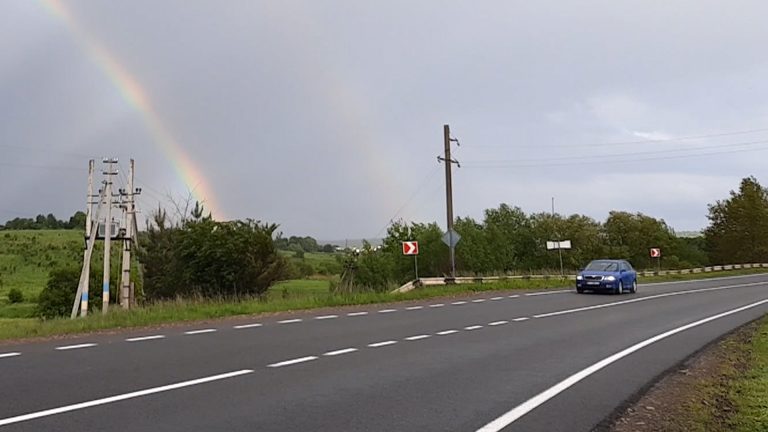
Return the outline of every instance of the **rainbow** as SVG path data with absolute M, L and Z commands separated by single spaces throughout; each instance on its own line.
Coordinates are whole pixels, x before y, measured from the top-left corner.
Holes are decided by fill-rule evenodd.
M 72 14 L 60 0 L 41 0 L 42 4 L 47 11 L 62 21 L 74 36 L 76 41 L 110 80 L 122 96 L 124 100 L 134 108 L 141 115 L 156 143 L 167 156 L 178 176 L 196 200 L 205 203 L 205 207 L 213 213 L 219 219 L 225 218 L 221 207 L 216 201 L 216 196 L 202 171 L 187 153 L 184 148 L 175 138 L 165 125 L 140 82 L 125 69 L 105 47 L 92 37 L 79 25 Z

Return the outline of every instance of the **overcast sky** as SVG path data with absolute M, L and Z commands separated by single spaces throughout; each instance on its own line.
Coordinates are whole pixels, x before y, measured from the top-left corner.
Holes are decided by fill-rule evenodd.
M 167 194 L 186 196 L 186 186 L 142 110 L 130 102 L 87 47 L 99 46 L 143 88 L 158 121 L 200 170 L 199 181 L 209 185 L 217 217 L 258 219 L 278 223 L 285 234 L 337 239 L 381 236 L 391 218 L 445 223 L 444 182 L 436 156 L 442 152 L 444 123 L 462 143 L 453 153 L 462 165 L 454 175 L 455 214 L 482 218 L 482 210 L 505 202 L 531 212 L 549 211 L 553 196 L 559 213 L 583 213 L 602 221 L 612 209 L 645 213 L 665 220 L 677 230 L 697 230 L 706 226 L 707 204 L 726 197 L 749 174 L 768 184 L 768 58 L 766 54 L 768 3 L 764 1 L 367 1 L 61 1 L 72 22 L 52 12 L 52 3 L 24 0 L 0 1 L 0 220 L 51 212 L 63 219 L 84 207 L 88 157 L 117 156 L 124 170 L 130 157 L 136 158 L 138 184 L 144 191 L 139 202 L 146 214 Z

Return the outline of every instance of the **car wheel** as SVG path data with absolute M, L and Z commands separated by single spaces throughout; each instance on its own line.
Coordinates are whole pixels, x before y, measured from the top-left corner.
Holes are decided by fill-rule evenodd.
M 623 282 L 621 281 L 619 281 L 619 283 L 616 289 L 615 294 L 622 294 L 624 289 L 623 288 Z
M 633 294 L 637 292 L 637 282 L 636 278 L 633 282 L 630 292 L 630 293 L 634 293 Z

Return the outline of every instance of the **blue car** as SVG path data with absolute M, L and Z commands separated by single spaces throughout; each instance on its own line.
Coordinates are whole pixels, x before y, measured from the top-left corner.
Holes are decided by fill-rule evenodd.
M 578 293 L 582 293 L 587 290 L 592 291 L 607 291 L 616 294 L 620 294 L 626 291 L 632 293 L 636 293 L 637 289 L 637 273 L 627 261 L 623 260 L 613 260 L 603 259 L 591 261 L 577 276 L 576 281 L 576 288 Z

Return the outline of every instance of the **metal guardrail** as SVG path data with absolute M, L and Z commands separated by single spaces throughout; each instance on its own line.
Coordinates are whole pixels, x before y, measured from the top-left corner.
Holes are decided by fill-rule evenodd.
M 422 286 L 436 286 L 452 284 L 483 283 L 492 283 L 504 280 L 555 279 L 561 279 L 556 275 L 511 275 L 507 276 L 475 277 L 459 277 L 453 278 L 445 277 L 421 278 L 418 280 L 411 281 L 392 291 L 392 293 L 404 293 Z M 754 263 L 750 264 L 737 264 L 714 266 L 675 270 L 645 271 L 637 271 L 638 275 L 642 277 L 705 273 L 742 269 L 768 268 L 768 263 Z M 565 279 L 575 280 L 576 274 L 565 275 Z

